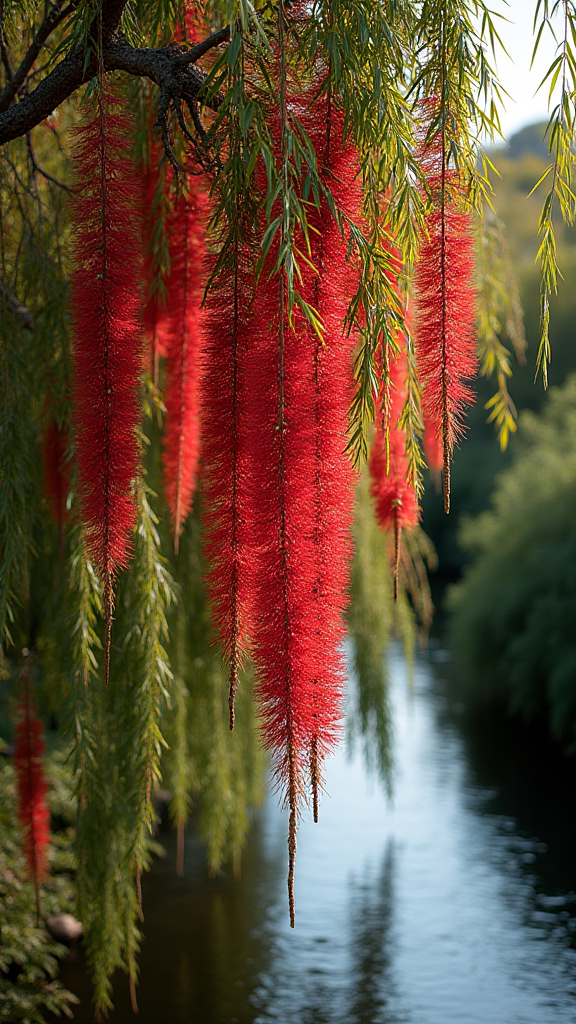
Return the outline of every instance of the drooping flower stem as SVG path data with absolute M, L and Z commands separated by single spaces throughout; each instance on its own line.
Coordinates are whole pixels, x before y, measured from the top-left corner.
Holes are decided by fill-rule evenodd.
M 82 514 L 88 550 L 96 566 L 103 585 L 105 625 L 105 676 L 109 679 L 112 620 L 114 607 L 114 583 L 118 570 L 126 566 L 129 558 L 130 533 L 136 518 L 134 482 L 137 473 L 139 450 L 137 431 L 139 417 L 138 390 L 142 369 L 139 316 L 139 285 L 142 257 L 139 218 L 141 210 L 141 187 L 130 157 L 130 124 L 124 116 L 110 110 L 117 102 L 101 78 L 95 116 L 77 129 L 74 162 L 80 192 L 73 205 L 74 263 L 72 279 L 75 378 L 73 415 L 75 426 Z
M 168 227 L 170 240 L 171 272 L 168 281 L 166 383 L 165 387 L 166 423 L 163 458 L 165 493 L 169 508 L 176 555 L 183 525 L 192 505 L 200 450 L 200 378 L 201 356 L 204 339 L 200 309 L 203 290 L 203 263 L 205 251 L 205 232 L 206 194 L 199 178 L 191 174 L 187 194 L 177 197 Z
M 47 870 L 47 846 L 49 838 L 49 813 L 45 799 L 47 786 L 42 765 L 42 757 L 44 750 L 42 722 L 33 714 L 30 674 L 25 670 L 22 677 L 23 695 L 19 704 L 19 717 L 15 732 L 14 764 L 16 773 L 18 797 L 18 813 L 24 836 L 23 846 L 30 876 L 34 884 L 38 925 L 40 922 L 40 887 Z
M 417 361 L 423 390 L 422 409 L 427 431 L 433 433 L 442 452 L 444 509 L 448 513 L 450 505 L 450 466 L 454 445 L 463 432 L 463 412 L 474 397 L 466 382 L 476 372 L 477 362 L 474 329 L 475 324 L 474 251 L 471 229 L 471 215 L 461 208 L 465 200 L 458 170 L 448 168 L 445 121 L 448 115 L 441 98 L 429 100 L 424 109 L 424 124 L 421 130 L 421 159 L 429 193 L 429 207 L 415 270 L 416 311 L 415 326 Z M 439 128 L 430 138 L 426 129 L 427 121 L 435 117 L 439 109 Z M 434 457 L 434 445 L 431 438 L 426 445 Z

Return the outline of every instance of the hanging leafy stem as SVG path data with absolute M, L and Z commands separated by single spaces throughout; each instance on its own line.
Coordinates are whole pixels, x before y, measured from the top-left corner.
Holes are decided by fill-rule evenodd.
M 537 374 L 541 372 L 544 388 L 548 383 L 548 367 L 551 357 L 549 330 L 551 296 L 556 293 L 561 272 L 558 263 L 554 219 L 554 211 L 557 203 L 562 218 L 569 225 L 573 225 L 576 217 L 576 196 L 573 189 L 574 157 L 573 143 L 576 126 L 576 8 L 572 0 L 537 0 L 534 21 L 535 40 L 532 63 L 537 55 L 546 28 L 556 37 L 552 21 L 560 14 L 562 21 L 562 30 L 558 47 L 559 51 L 543 78 L 540 87 L 548 84 L 548 101 L 550 106 L 559 85 L 558 101 L 552 109 L 546 130 L 549 150 L 553 159 L 531 191 L 530 195 L 546 182 L 548 186 L 540 216 L 538 229 L 541 240 L 537 258 L 541 266 L 540 305 L 540 339 L 537 360 Z
M 485 407 L 489 412 L 488 422 L 494 422 L 501 449 L 506 450 L 510 434 L 515 433 L 517 414 L 515 406 L 508 390 L 508 380 L 512 376 L 511 351 L 504 339 L 509 341 L 518 362 L 525 363 L 526 340 L 517 282 L 502 223 L 493 213 L 487 213 L 478 225 L 476 244 L 477 326 L 480 373 L 487 378 L 496 377 L 498 390 L 488 401 Z

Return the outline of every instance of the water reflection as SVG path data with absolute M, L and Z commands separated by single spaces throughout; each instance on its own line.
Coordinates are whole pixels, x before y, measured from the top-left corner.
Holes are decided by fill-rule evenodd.
M 350 916 L 349 935 L 351 958 L 351 988 L 349 1010 L 345 1019 L 353 1024 L 402 1024 L 411 1019 L 408 1013 L 397 1011 L 393 1004 L 399 999 L 394 967 L 394 951 L 399 940 L 395 923 L 395 870 L 397 853 L 394 840 L 389 839 L 379 874 L 374 879 L 368 871 L 361 880 L 352 880 L 350 886 Z
M 174 838 L 168 837 L 168 858 L 155 864 L 145 889 L 147 939 L 142 953 L 141 1024 L 272 1024 L 572 1024 L 576 1021 L 574 932 L 576 923 L 574 837 L 576 779 L 563 762 L 528 738 L 518 742 L 494 723 L 468 720 L 441 681 L 434 682 L 428 664 L 418 665 L 413 694 L 409 694 L 400 657 L 391 660 L 397 776 L 393 805 L 387 801 L 380 784 L 367 774 L 362 753 L 348 761 L 342 752 L 330 762 L 319 826 L 305 819 L 300 830 L 297 858 L 297 928 L 288 928 L 285 883 L 286 822 L 272 798 L 255 820 L 239 880 L 207 878 L 199 844 L 188 844 L 186 879 L 174 877 Z M 124 984 L 119 986 L 113 1024 L 132 1020 Z M 72 963 L 65 970 L 64 982 L 85 997 L 83 977 Z M 92 1020 L 86 1001 L 76 1018 L 82 1024 Z

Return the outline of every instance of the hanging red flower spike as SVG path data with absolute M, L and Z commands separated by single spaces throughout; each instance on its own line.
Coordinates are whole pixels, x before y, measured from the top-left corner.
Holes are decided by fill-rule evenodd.
M 375 502 L 375 513 L 378 524 L 384 531 L 392 531 L 394 536 L 394 600 L 397 600 L 401 534 L 403 529 L 416 526 L 419 519 L 419 507 L 416 493 L 413 486 L 407 482 L 408 462 L 406 451 L 406 434 L 401 424 L 401 419 L 406 399 L 407 357 L 404 338 L 399 338 L 399 351 L 389 359 L 389 400 L 385 409 L 385 396 L 381 395 L 382 411 L 376 422 L 374 439 L 370 456 L 371 494 Z
M 235 251 L 235 265 L 224 269 L 207 295 L 204 324 L 205 336 L 202 373 L 202 426 L 203 504 L 206 560 L 209 567 L 206 578 L 214 626 L 230 668 L 229 707 L 231 730 L 235 719 L 234 705 L 240 666 L 248 645 L 249 600 L 248 567 L 251 556 L 246 504 L 246 419 L 247 415 L 246 358 L 252 332 L 251 296 L 253 291 L 256 258 L 247 245 L 239 242 Z
M 474 248 L 471 229 L 471 215 L 458 209 L 458 181 L 456 171 L 448 169 L 443 135 L 439 133 L 435 138 L 422 144 L 422 163 L 434 204 L 427 218 L 415 270 L 416 314 L 415 335 L 418 369 L 423 388 L 422 409 L 427 423 L 442 444 L 444 477 L 444 508 L 449 512 L 450 494 L 450 462 L 454 446 L 463 432 L 463 417 L 466 406 L 473 401 L 473 393 L 466 382 L 475 375 L 477 367 L 475 332 Z
M 325 348 L 321 348 L 309 324 L 296 308 L 289 322 L 285 273 L 271 274 L 277 258 L 277 244 L 273 245 L 260 279 L 253 308 L 252 341 L 246 357 L 246 383 L 249 396 L 247 434 L 247 517 L 251 527 L 251 635 L 265 743 L 271 752 L 273 773 L 289 807 L 289 889 L 290 921 L 294 926 L 294 873 L 297 823 L 309 769 L 317 796 L 321 759 L 339 738 L 342 709 L 342 663 L 338 645 L 342 637 L 341 611 L 344 604 L 349 544 L 347 537 L 352 496 L 350 467 L 346 456 L 346 417 L 351 389 L 351 340 L 343 336 L 342 322 L 350 289 L 350 272 L 346 263 L 346 243 L 327 225 L 328 210 L 309 213 L 320 232 L 313 255 L 323 266 L 319 288 L 315 273 L 303 265 L 300 291 L 306 302 L 316 301 L 327 321 Z M 334 132 L 335 154 L 331 184 L 352 202 L 356 161 L 340 154 L 342 123 Z M 326 133 L 326 111 L 319 106 L 309 116 L 316 131 Z M 274 138 L 280 138 L 281 127 L 278 121 L 272 127 Z
M 140 416 L 138 393 L 142 369 L 139 315 L 142 256 L 140 225 L 142 202 L 141 185 L 131 160 L 130 122 L 124 114 L 112 111 L 120 104 L 102 83 L 95 116 L 76 130 L 74 165 L 80 192 L 73 205 L 74 267 L 72 278 L 72 309 L 74 325 L 74 360 L 75 364 L 74 417 L 82 510 L 88 548 L 103 582 L 106 620 L 106 675 L 108 679 L 114 580 L 117 572 L 129 562 L 130 532 L 137 516 L 133 482 L 138 470 L 137 428 Z
M 316 562 L 316 579 L 311 599 L 316 616 L 316 654 L 318 658 L 312 692 L 313 718 L 310 746 L 310 772 L 314 820 L 318 821 L 318 797 L 322 776 L 322 761 L 340 739 L 343 711 L 344 659 L 342 646 L 345 632 L 343 616 L 348 594 L 355 473 L 346 451 L 347 443 L 348 413 L 353 393 L 352 352 L 356 338 L 343 327 L 347 310 L 358 283 L 358 268 L 354 260 L 347 261 L 347 242 L 330 213 L 326 201 L 322 199 L 321 206 L 309 208 L 311 259 L 318 273 L 305 270 L 303 286 L 304 298 L 319 311 L 324 327 L 323 342 L 307 327 L 314 363 L 314 398 L 312 407 L 315 451 L 314 476 L 314 528 L 313 539 Z M 360 217 L 361 196 L 357 153 L 352 145 L 344 141 L 344 117 L 323 91 L 318 97 L 318 87 L 313 90 L 314 100 L 300 112 L 302 121 L 318 155 L 318 169 L 340 210 L 357 222 Z
M 193 500 L 200 446 L 200 377 L 203 334 L 201 307 L 204 280 L 205 228 L 208 200 L 203 186 L 197 176 L 190 176 L 188 195 L 179 195 L 168 223 L 168 233 L 170 241 L 171 270 L 168 282 L 167 321 L 167 348 L 165 394 L 166 412 L 163 462 L 165 493 L 169 509 L 176 553 L 183 525 Z
M 45 799 L 47 788 L 42 762 L 44 752 L 43 731 L 42 723 L 34 714 L 31 706 L 30 683 L 26 676 L 25 683 L 25 693 L 18 707 L 18 721 L 15 731 L 14 762 L 17 782 L 19 820 L 23 831 L 24 843 L 23 847 L 31 880 L 35 885 L 38 915 L 39 920 L 39 889 L 47 870 L 47 847 L 49 839 L 49 813 Z
M 272 771 L 290 809 L 290 871 L 289 886 L 291 925 L 294 921 L 293 872 L 297 823 L 314 726 L 313 690 L 319 663 L 317 620 L 313 599 L 317 578 L 317 561 L 314 540 L 315 496 L 315 434 L 312 413 L 315 404 L 314 349 L 301 314 L 294 312 L 294 329 L 288 326 L 285 283 L 282 275 L 269 276 L 276 253 L 262 273 L 255 300 L 251 345 L 246 358 L 246 375 L 249 406 L 246 510 L 251 533 L 250 591 L 253 612 L 251 623 L 252 652 L 258 678 L 257 695 L 261 711 L 264 740 L 272 756 Z

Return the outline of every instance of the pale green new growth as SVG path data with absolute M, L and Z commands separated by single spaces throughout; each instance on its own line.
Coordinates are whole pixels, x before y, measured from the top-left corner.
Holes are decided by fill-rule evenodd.
M 485 406 L 489 411 L 488 422 L 494 422 L 502 451 L 506 449 L 510 434 L 516 431 L 517 412 L 508 390 L 507 380 L 512 376 L 511 352 L 502 339 L 507 337 L 518 360 L 524 364 L 526 343 L 517 281 L 505 237 L 503 223 L 491 212 L 487 212 L 479 222 L 477 235 L 476 256 L 476 281 L 478 292 L 478 305 L 477 324 L 480 373 L 487 378 L 496 377 L 498 390 Z
M 535 41 L 532 61 L 536 58 L 544 31 L 547 27 L 556 39 L 552 20 L 560 14 L 562 18 L 562 30 L 557 55 L 543 77 L 540 87 L 547 84 L 549 107 L 554 101 L 558 87 L 557 101 L 551 111 L 546 134 L 552 161 L 533 188 L 531 194 L 546 182 L 548 186 L 540 216 L 538 229 L 541 240 L 537 258 L 541 266 L 540 311 L 540 340 L 537 361 L 537 373 L 541 371 L 544 388 L 548 383 L 548 364 L 552 358 L 549 335 L 550 298 L 556 292 L 561 274 L 558 264 L 554 220 L 556 203 L 564 221 L 570 225 L 574 224 L 576 213 L 576 196 L 573 189 L 574 157 L 573 143 L 576 124 L 576 8 L 572 0 L 537 0 L 534 22 Z

